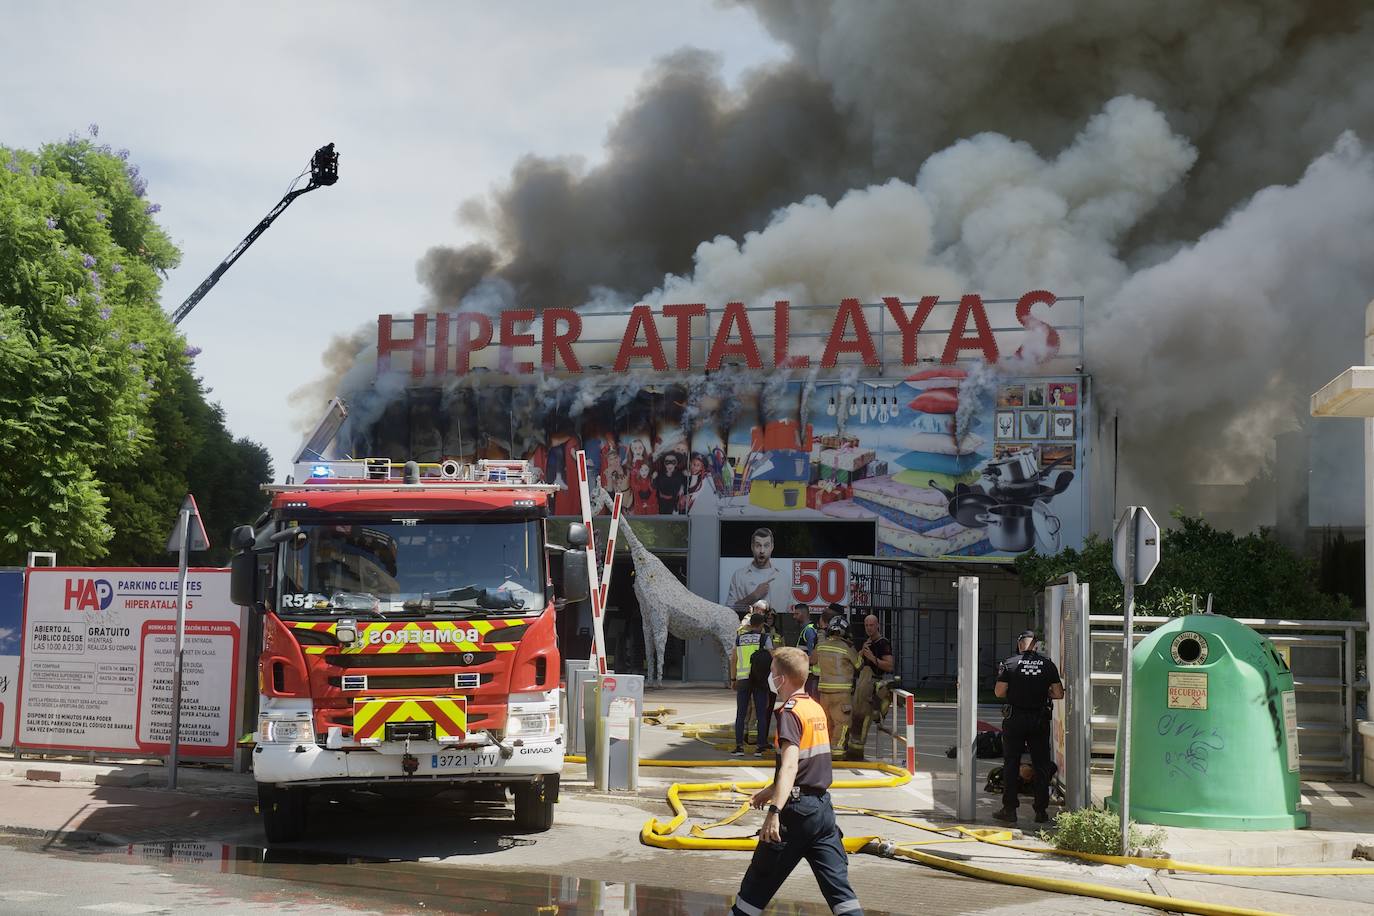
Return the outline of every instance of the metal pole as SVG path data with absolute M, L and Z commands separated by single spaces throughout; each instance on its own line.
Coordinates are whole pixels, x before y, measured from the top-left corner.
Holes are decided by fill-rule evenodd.
M 1349 767 L 1349 778 L 1356 781 L 1361 780 L 1362 756 L 1357 747 L 1358 728 L 1356 710 L 1357 692 L 1355 688 L 1356 678 L 1355 663 L 1356 655 L 1355 644 L 1359 633 L 1353 628 L 1346 628 L 1343 648 L 1343 672 L 1345 717 L 1344 730 L 1344 751 Z
M 1071 810 L 1085 807 L 1083 799 L 1088 783 L 1079 777 L 1082 767 L 1078 723 L 1078 707 L 1083 701 L 1083 697 L 1075 687 L 1079 678 L 1079 656 L 1077 646 L 1082 637 L 1080 615 L 1081 603 L 1079 597 L 1080 585 L 1075 574 L 1070 571 L 1058 610 L 1059 629 L 1062 637 L 1062 655 L 1060 659 L 1060 673 L 1066 688 L 1066 695 L 1059 708 L 1059 716 L 1063 732 L 1065 770 L 1061 775 L 1066 787 L 1066 807 Z
M 1365 418 L 1364 423 L 1364 517 L 1365 521 L 1364 574 L 1366 621 L 1367 625 L 1364 657 L 1367 676 L 1374 683 L 1374 620 L 1374 418 Z M 1374 365 L 1374 300 L 1366 307 L 1366 334 L 1364 342 L 1364 365 Z M 1374 720 L 1374 691 L 1366 688 L 1366 717 Z M 1358 639 L 1358 633 L 1351 631 L 1352 638 Z
M 1123 661 L 1118 729 L 1122 737 L 1118 764 L 1120 768 L 1120 853 L 1123 857 L 1129 855 L 1129 837 L 1128 833 L 1131 768 L 1131 745 L 1132 741 L 1131 714 L 1134 594 L 1136 571 L 1136 547 L 1139 516 L 1135 506 L 1125 510 L 1131 515 L 1127 529 L 1126 574 L 1124 585 L 1123 620 Z
M 1082 785 L 1077 799 L 1082 807 L 1091 807 L 1093 803 L 1091 784 L 1092 743 L 1093 739 L 1091 718 L 1094 704 L 1094 695 L 1091 677 L 1092 663 L 1090 612 L 1090 582 L 1081 582 L 1078 588 L 1078 600 L 1075 608 L 1078 636 L 1075 644 L 1076 656 L 1072 689 L 1075 698 L 1073 706 L 1075 717 L 1073 722 L 1074 740 L 1077 746 L 1079 766 L 1073 775 Z
M 976 817 L 976 797 L 977 767 L 973 747 L 976 735 L 978 688 L 977 651 L 979 578 L 965 576 L 958 579 L 959 640 L 958 715 L 958 743 L 957 758 L 959 775 L 957 794 L 957 817 L 963 821 L 973 821 Z
M 180 534 L 178 595 L 172 688 L 172 719 L 169 740 L 168 789 L 177 789 L 178 752 L 184 644 L 186 599 L 188 568 L 188 550 L 190 535 L 190 510 L 182 509 L 179 513 L 178 530 Z

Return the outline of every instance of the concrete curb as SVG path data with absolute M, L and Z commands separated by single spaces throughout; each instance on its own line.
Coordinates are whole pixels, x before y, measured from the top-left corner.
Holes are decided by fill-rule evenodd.
M 92 843 L 114 847 L 130 845 L 134 840 L 115 834 L 81 830 L 61 830 L 53 831 L 31 827 L 0 824 L 0 835 L 37 838 L 51 841 L 59 840 L 65 843 Z

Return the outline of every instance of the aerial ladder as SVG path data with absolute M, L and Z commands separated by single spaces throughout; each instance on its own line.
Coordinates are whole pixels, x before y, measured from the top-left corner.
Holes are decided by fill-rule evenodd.
M 335 151 L 334 144 L 330 143 L 318 149 L 312 156 L 309 167 L 310 179 L 306 186 L 296 189 L 294 180 L 287 193 L 172 314 L 173 325 L 179 325 L 214 286 L 224 274 L 253 243 L 296 198 L 318 188 L 335 184 L 338 179 L 338 155 Z M 304 171 L 295 181 L 304 176 Z

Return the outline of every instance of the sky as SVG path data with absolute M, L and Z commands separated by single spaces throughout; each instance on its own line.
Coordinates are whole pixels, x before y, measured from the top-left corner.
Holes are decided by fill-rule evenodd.
M 183 253 L 182 266 L 170 273 L 161 294 L 165 311 L 172 312 L 272 207 L 318 147 L 333 141 L 340 155 L 340 182 L 297 199 L 179 326 L 191 344 L 204 348 L 195 363 L 212 399 L 224 405 L 231 431 L 264 444 L 281 481 L 303 433 L 326 405 L 292 406 L 288 395 L 321 375 L 320 355 L 332 335 L 375 323 L 378 313 L 409 313 L 424 303 L 414 265 L 430 246 L 473 241 L 455 217 L 458 205 L 499 185 L 522 154 L 573 155 L 597 162 L 609 122 L 628 104 L 652 60 L 686 45 L 718 53 L 728 81 L 784 52 L 747 11 L 700 0 L 651 5 L 620 0 L 589 6 L 556 2 L 478 3 L 29 3 L 5 0 L 0 45 L 6 84 L 0 108 L 0 144 L 31 149 L 98 123 L 101 142 L 127 148 L 149 182 L 148 200 L 162 205 L 161 224 Z

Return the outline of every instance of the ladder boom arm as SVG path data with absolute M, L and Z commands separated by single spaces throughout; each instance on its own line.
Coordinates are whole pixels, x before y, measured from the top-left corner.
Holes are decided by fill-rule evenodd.
M 334 144 L 330 143 L 316 151 L 312 157 L 310 167 L 311 177 L 307 186 L 289 191 L 172 314 L 172 323 L 177 326 L 184 319 L 216 284 L 223 275 L 266 230 L 297 197 L 321 187 L 332 185 L 337 182 L 338 156 L 334 149 Z
M 172 316 L 172 321 L 175 326 L 180 323 L 216 284 L 223 275 L 289 205 L 296 197 L 315 189 L 319 186 L 312 185 L 290 192 L 266 215 L 175 311 Z

